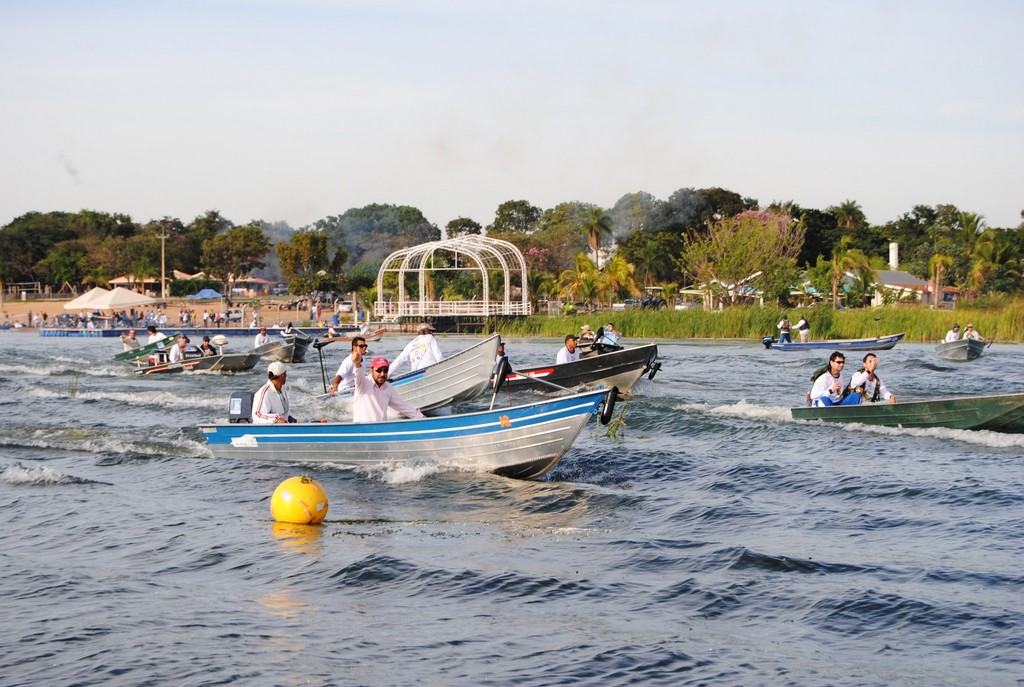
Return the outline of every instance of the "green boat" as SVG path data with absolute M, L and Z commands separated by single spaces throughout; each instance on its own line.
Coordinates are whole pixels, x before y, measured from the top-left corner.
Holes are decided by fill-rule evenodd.
M 113 356 L 113 360 L 121 362 L 133 362 L 141 358 L 146 358 L 156 351 L 172 344 L 177 337 L 170 335 L 157 342 L 129 350 L 124 351 Z
M 980 396 L 894 403 L 865 403 L 853 406 L 811 407 L 791 408 L 793 419 L 903 427 L 918 427 L 925 428 L 938 427 L 969 430 L 987 430 L 1009 433 L 1024 433 L 1024 393 L 1003 395 Z

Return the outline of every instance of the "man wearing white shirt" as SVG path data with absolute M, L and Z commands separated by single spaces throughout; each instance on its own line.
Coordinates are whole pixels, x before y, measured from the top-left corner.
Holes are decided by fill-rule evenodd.
M 890 393 L 883 381 L 875 373 L 878 363 L 878 357 L 873 353 L 867 353 L 863 359 L 863 367 L 853 374 L 850 385 L 852 391 L 861 395 L 866 402 L 876 402 L 883 400 L 889 403 L 896 403 L 896 396 Z
M 960 331 L 959 324 L 954 324 L 952 329 L 948 331 L 945 337 L 944 342 L 951 342 L 959 340 L 960 336 Z

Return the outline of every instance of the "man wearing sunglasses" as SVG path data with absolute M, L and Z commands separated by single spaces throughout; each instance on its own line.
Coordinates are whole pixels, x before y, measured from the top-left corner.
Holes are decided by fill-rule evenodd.
M 410 419 L 422 418 L 423 414 L 416 408 L 402 400 L 397 391 L 387 380 L 390 367 L 388 360 L 382 356 L 375 357 L 370 364 L 370 379 L 364 375 L 362 367 L 362 353 L 357 350 L 353 352 L 355 382 L 354 386 L 353 417 L 354 422 L 373 422 L 386 420 L 390 407 Z
M 346 390 L 354 387 L 355 381 L 354 371 L 356 354 L 365 355 L 368 347 L 365 338 L 358 336 L 353 338 L 351 345 L 351 354 L 345 357 L 341 363 L 333 380 L 328 392 L 332 396 L 336 394 L 339 390 Z
M 862 399 L 860 394 L 850 393 L 846 385 L 842 380 L 842 375 L 845 365 L 845 355 L 837 350 L 830 355 L 828 369 L 815 380 L 810 392 L 810 399 L 814 407 L 845 405 L 858 405 Z

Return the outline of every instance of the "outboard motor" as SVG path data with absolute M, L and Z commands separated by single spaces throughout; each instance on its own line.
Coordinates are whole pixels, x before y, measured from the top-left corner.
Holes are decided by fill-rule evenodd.
M 231 394 L 229 405 L 229 423 L 251 423 L 253 393 L 249 391 L 236 391 Z
M 771 349 L 772 345 L 775 341 L 774 336 L 763 337 L 762 342 L 766 349 Z

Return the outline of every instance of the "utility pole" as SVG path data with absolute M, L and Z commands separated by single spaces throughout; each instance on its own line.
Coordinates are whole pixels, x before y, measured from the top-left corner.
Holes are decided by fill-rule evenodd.
M 161 232 L 158 236 L 161 240 L 161 299 L 166 300 L 166 289 L 165 266 L 165 240 L 170 237 L 166 232 L 166 228 L 162 228 Z

